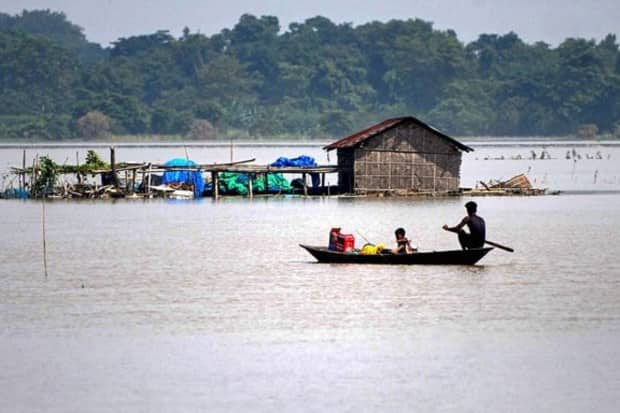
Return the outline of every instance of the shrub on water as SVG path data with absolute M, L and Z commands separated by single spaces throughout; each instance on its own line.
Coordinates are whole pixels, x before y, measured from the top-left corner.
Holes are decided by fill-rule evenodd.
M 33 197 L 44 197 L 52 192 L 58 176 L 58 165 L 47 156 L 44 156 L 39 159 L 38 172 L 32 190 Z

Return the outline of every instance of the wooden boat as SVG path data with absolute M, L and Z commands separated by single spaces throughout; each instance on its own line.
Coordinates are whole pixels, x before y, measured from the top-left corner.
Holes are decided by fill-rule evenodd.
M 494 248 L 480 248 L 464 250 L 452 250 L 438 251 L 418 252 L 410 254 L 402 254 L 398 255 L 389 253 L 370 255 L 365 255 L 361 254 L 357 251 L 347 252 L 342 252 L 331 250 L 327 247 L 311 246 L 300 244 L 301 247 L 305 249 L 321 263 L 345 263 L 368 264 L 422 265 L 473 265 Z

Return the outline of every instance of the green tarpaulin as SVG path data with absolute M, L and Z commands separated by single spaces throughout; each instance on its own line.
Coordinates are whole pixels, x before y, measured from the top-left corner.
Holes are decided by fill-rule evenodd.
M 219 191 L 223 194 L 230 194 L 247 195 L 249 192 L 249 183 L 250 175 L 243 173 L 219 173 Z M 252 183 L 253 191 L 258 192 L 283 193 L 287 193 L 291 191 L 291 184 L 285 179 L 281 173 L 273 173 L 268 175 L 268 191 L 266 191 L 264 175 L 256 176 L 252 176 Z

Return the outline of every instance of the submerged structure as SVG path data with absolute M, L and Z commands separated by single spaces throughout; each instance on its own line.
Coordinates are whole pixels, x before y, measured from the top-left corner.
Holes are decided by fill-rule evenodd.
M 199 164 L 186 158 L 174 158 L 162 165 L 149 162 L 128 163 L 115 161 L 115 148 L 110 146 L 110 164 L 104 163 L 94 151 L 88 151 L 85 164 L 69 165 L 59 165 L 46 156 L 35 158 L 31 167 L 26 167 L 25 148 L 21 168 L 12 167 L 11 172 L 16 176 L 9 180 L 11 186 L 0 190 L 0 198 L 89 198 L 160 197 L 183 199 L 191 199 L 209 196 L 216 198 L 222 195 L 256 195 L 281 194 L 330 195 L 331 187 L 326 183 L 325 175 L 337 172 L 338 168 L 332 165 L 317 165 L 313 158 L 304 155 L 291 159 L 281 157 L 274 163 L 267 165 L 253 165 L 254 159 L 223 163 Z M 289 183 L 284 174 L 299 176 Z M 309 176 L 313 186 L 307 185 Z M 18 187 L 13 187 L 16 180 Z
M 339 173 L 338 183 L 339 192 L 348 193 L 364 194 L 376 192 L 391 193 L 402 195 L 420 193 L 445 193 L 458 192 L 460 185 L 460 169 L 462 152 L 469 152 L 473 149 L 448 136 L 414 117 L 410 116 L 385 120 L 324 147 L 326 151 L 337 150 Z

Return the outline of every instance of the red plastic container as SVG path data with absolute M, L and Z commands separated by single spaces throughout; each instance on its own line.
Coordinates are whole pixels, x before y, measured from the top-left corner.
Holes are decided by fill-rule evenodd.
M 354 249 L 355 247 L 355 240 L 353 235 L 351 234 L 346 234 L 338 233 L 336 246 L 336 250 L 342 252 L 347 252 Z

